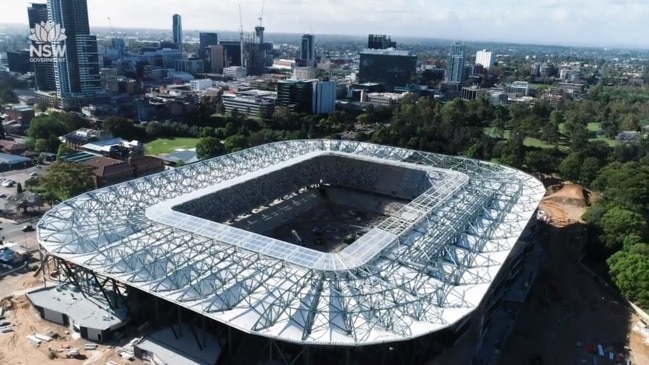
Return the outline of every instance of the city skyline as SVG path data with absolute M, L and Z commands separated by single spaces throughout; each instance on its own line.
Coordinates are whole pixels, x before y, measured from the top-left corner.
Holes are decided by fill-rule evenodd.
M 521 43 L 611 47 L 622 46 L 649 48 L 649 42 L 643 36 L 649 28 L 642 19 L 649 14 L 649 5 L 632 0 L 576 0 L 572 1 L 544 0 L 529 4 L 510 0 L 496 0 L 486 3 L 473 0 L 464 0 L 427 5 L 415 0 L 399 0 L 394 2 L 377 4 L 361 1 L 350 3 L 334 0 L 325 6 L 312 0 L 267 0 L 264 9 L 264 25 L 270 33 L 359 34 L 377 33 L 411 37 L 455 39 L 469 41 L 491 41 Z M 237 4 L 199 0 L 185 3 L 169 0 L 158 1 L 154 6 L 143 0 L 116 0 L 109 3 L 99 0 L 88 0 L 91 27 L 168 29 L 171 33 L 170 19 L 174 12 L 182 16 L 184 30 L 239 30 L 239 10 Z M 263 0 L 241 0 L 244 31 L 249 32 L 257 25 Z M 25 18 L 28 2 L 6 2 L 0 15 L 0 23 L 25 24 L 17 19 Z M 147 18 L 139 17 L 146 12 Z

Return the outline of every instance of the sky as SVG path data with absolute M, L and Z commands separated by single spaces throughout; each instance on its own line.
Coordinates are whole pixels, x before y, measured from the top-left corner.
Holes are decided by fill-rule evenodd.
M 174 12 L 182 16 L 183 30 L 239 30 L 239 4 L 241 4 L 244 31 L 249 32 L 256 25 L 264 1 L 264 24 L 266 32 L 361 35 L 370 33 L 387 34 L 397 41 L 399 36 L 422 37 L 468 41 L 497 41 L 523 43 L 612 47 L 617 46 L 649 48 L 649 22 L 645 22 L 649 14 L 649 0 L 386 0 L 159 0 L 88 0 L 90 26 L 115 27 L 170 29 Z M 0 23 L 27 23 L 26 0 L 0 0 Z

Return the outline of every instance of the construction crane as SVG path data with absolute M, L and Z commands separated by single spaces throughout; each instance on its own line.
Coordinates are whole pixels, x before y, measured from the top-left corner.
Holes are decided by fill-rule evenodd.
M 259 27 L 262 27 L 264 8 L 265 4 L 265 0 L 262 0 L 262 4 L 260 14 L 258 19 L 259 21 Z
M 107 17 L 107 19 L 109 23 L 111 32 L 114 34 L 115 34 L 115 30 L 114 26 L 110 17 Z
M 258 20 L 259 20 L 259 24 L 255 29 L 255 35 L 259 44 L 263 44 L 264 40 L 264 32 L 265 28 L 263 26 L 263 15 L 265 3 L 265 0 L 262 0 L 262 4 L 260 14 Z
M 240 61 L 241 67 L 245 67 L 244 64 L 244 35 L 242 19 L 241 5 L 239 2 L 239 6 L 240 26 Z

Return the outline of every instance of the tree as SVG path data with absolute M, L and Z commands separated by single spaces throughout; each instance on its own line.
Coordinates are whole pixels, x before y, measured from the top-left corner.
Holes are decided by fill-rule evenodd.
M 50 147 L 47 139 L 40 138 L 35 141 L 35 146 L 34 148 L 36 152 L 51 152 L 50 149 Z
M 128 140 L 139 140 L 142 134 L 140 130 L 131 122 L 124 118 L 120 117 L 110 117 L 103 121 L 103 129 L 111 134 L 116 137 L 122 138 Z
M 56 118 L 56 113 L 48 115 L 40 115 L 34 118 L 31 123 L 28 132 L 29 137 L 35 140 L 43 139 L 46 140 L 51 137 L 57 137 L 67 134 L 69 131 L 65 124 L 60 120 Z
M 235 152 L 244 149 L 248 147 L 248 138 L 240 134 L 236 134 L 227 138 L 224 142 L 225 149 L 229 152 Z
M 225 126 L 224 133 L 225 137 L 229 137 L 234 135 L 238 132 L 237 128 L 235 124 L 231 122 L 228 122 Z
M 609 266 L 611 277 L 620 290 L 628 299 L 645 308 L 649 305 L 649 257 L 643 254 L 621 251 L 610 257 L 607 262 Z
M 49 107 L 48 103 L 43 100 L 39 100 L 36 104 L 36 110 L 43 112 L 47 111 L 48 107 Z
M 201 131 L 201 137 L 203 138 L 207 137 L 211 137 L 215 136 L 215 129 L 212 127 L 203 127 Z
M 583 161 L 583 157 L 581 153 L 577 152 L 573 152 L 568 155 L 561 163 L 559 166 L 559 171 L 561 176 L 565 179 L 576 182 L 580 181 L 581 173 L 581 168 Z
M 199 159 L 203 159 L 215 157 L 222 155 L 226 152 L 225 146 L 218 139 L 214 137 L 204 137 L 199 140 L 196 146 L 196 154 Z
M 604 235 L 603 240 L 607 248 L 614 250 L 619 250 L 622 246 L 625 238 L 629 235 L 634 234 L 640 237 L 645 237 L 647 230 L 647 223 L 642 215 L 619 206 L 613 205 L 607 209 L 601 219 L 601 227 Z
M 60 144 L 57 151 L 57 159 L 59 159 L 63 156 L 74 152 L 74 150 L 72 148 L 65 144 Z
M 579 182 L 589 187 L 595 179 L 601 167 L 600 163 L 598 159 L 594 157 L 587 157 L 583 162 L 580 168 Z
M 90 121 L 87 119 L 76 113 L 53 113 L 55 117 L 61 121 L 65 125 L 67 130 L 71 132 L 82 128 L 86 128 L 90 127 Z
M 46 194 L 50 194 L 59 200 L 62 201 L 88 191 L 94 188 L 93 178 L 94 176 L 93 169 L 89 166 L 77 163 L 72 163 L 61 161 L 57 161 L 52 164 L 47 174 L 39 179 L 40 184 L 39 188 L 43 190 Z

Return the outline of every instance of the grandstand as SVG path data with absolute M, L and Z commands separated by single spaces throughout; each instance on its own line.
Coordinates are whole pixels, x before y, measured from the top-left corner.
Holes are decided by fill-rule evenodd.
M 243 364 L 270 358 L 288 363 L 364 363 L 373 359 L 398 362 L 438 352 L 441 346 L 462 336 L 472 315 L 484 313 L 485 302 L 493 306 L 492 293 L 514 274 L 505 269 L 513 259 L 511 253 L 533 231 L 535 212 L 545 190 L 539 181 L 519 171 L 485 162 L 357 142 L 332 140 L 284 141 L 257 147 L 84 194 L 53 208 L 38 224 L 38 237 L 44 253 L 62 265 L 74 264 L 74 269 L 94 276 L 97 283 L 113 282 L 108 290 L 124 287 L 129 295 L 154 298 L 183 311 L 213 322 L 215 330 L 221 331 L 227 359 Z M 265 343 L 267 351 L 253 354 L 234 350 L 248 343 Z

